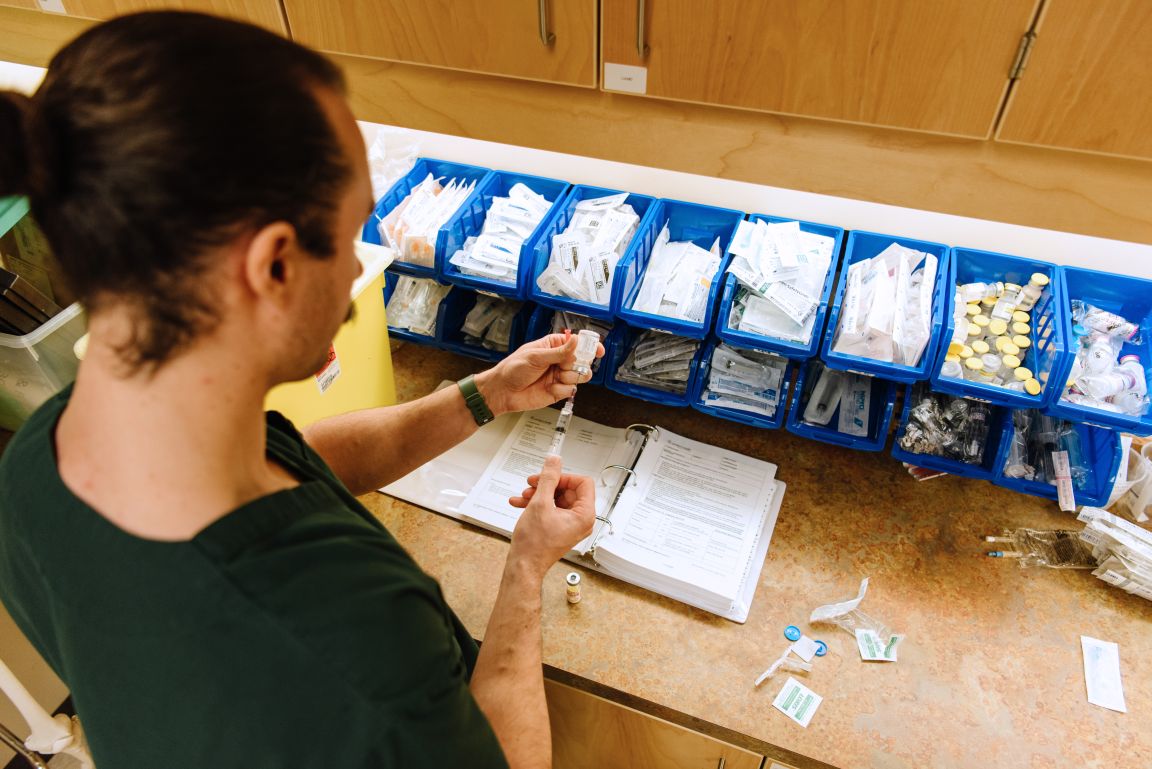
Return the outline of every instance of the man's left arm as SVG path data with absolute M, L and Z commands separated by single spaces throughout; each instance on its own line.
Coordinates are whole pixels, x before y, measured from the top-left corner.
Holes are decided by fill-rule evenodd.
M 478 427 L 458 387 L 445 388 L 409 403 L 354 412 L 321 420 L 303 429 L 304 438 L 354 494 L 365 494 L 395 481 L 469 437 Z M 522 347 L 491 369 L 475 375 L 475 384 L 494 415 L 543 407 L 569 396 L 581 380 L 572 369 L 575 359 L 576 338 L 553 334 Z

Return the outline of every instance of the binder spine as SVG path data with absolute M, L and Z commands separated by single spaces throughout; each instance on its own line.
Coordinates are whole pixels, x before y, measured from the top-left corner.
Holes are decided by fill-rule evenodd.
M 622 470 L 620 482 L 612 492 L 611 500 L 605 509 L 604 515 L 597 515 L 596 519 L 601 525 L 588 552 L 590 559 L 599 566 L 596 560 L 596 548 L 605 531 L 613 533 L 611 517 L 617 503 L 630 481 L 634 484 L 638 481 L 635 469 L 649 441 L 655 436 L 655 440 L 659 440 L 660 432 L 658 427 L 645 424 L 632 424 L 624 429 L 629 433 L 639 433 L 642 437 L 639 447 L 632 457 L 630 465 L 610 464 L 602 468 L 600 476 L 601 483 L 607 485 L 604 479 L 605 474 L 610 470 Z

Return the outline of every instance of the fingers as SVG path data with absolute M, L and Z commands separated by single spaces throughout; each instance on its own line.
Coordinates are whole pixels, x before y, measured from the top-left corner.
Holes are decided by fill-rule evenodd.
M 577 389 L 575 385 L 570 385 L 557 382 L 549 385 L 547 389 L 550 396 L 557 401 L 566 399 L 576 393 Z
M 552 365 L 561 366 L 573 362 L 577 341 L 575 337 L 571 337 L 566 340 L 564 334 L 551 334 L 524 347 L 527 362 L 532 365 L 541 369 L 545 369 Z
M 536 493 L 548 499 L 554 498 L 562 476 L 562 460 L 560 456 L 551 454 L 546 457 L 542 470 L 536 477 L 536 483 L 532 485 L 536 488 Z

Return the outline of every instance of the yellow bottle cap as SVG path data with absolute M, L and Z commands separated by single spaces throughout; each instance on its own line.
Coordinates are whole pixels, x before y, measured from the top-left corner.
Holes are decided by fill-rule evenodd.
M 1050 282 L 1049 276 L 1042 273 L 1033 273 L 1030 282 L 1034 285 L 1041 287 L 1047 286 Z
M 989 345 L 984 340 L 976 340 L 971 344 L 971 348 L 974 353 L 980 355 L 986 354 L 991 351 Z
M 972 371 L 980 371 L 983 367 L 982 361 L 977 357 L 970 357 L 964 361 L 964 366 Z
M 1005 341 L 1005 343 L 998 348 L 1000 352 L 1006 355 L 1019 356 L 1020 354 L 1020 349 L 1017 345 L 1010 341 Z M 1006 337 L 1002 337 L 1002 339 L 1007 339 Z
M 1017 335 L 1012 337 L 1012 343 L 1023 350 L 1029 347 L 1031 343 L 1030 339 L 1025 335 Z
M 968 304 L 966 308 L 966 314 L 970 317 L 980 314 L 980 308 L 978 304 Z
M 1010 343 L 1010 339 L 1005 336 L 999 336 L 994 338 L 992 345 L 993 348 L 1000 352 L 1001 352 L 1004 345 Z
M 1012 369 L 1016 369 L 1020 367 L 1021 361 L 1015 354 L 1005 354 L 1002 359 L 1005 366 Z
M 988 327 L 989 333 L 999 337 L 1007 332 L 1007 324 L 1004 320 L 998 319 L 992 319 L 989 323 Z
M 971 322 L 981 327 L 988 327 L 990 323 L 990 319 L 986 316 L 982 314 L 978 314 L 972 318 Z
M 961 342 L 952 341 L 949 345 L 948 350 L 948 355 L 959 355 L 961 350 L 964 346 Z
M 963 345 L 960 350 L 958 354 L 961 359 L 966 359 L 971 357 L 974 353 L 973 349 L 967 345 Z
M 1020 285 L 1013 283 L 1005 282 L 1004 287 L 1005 293 L 1015 293 L 1022 289 Z
M 981 304 L 987 307 L 994 307 L 997 301 L 997 297 L 986 297 L 981 300 Z
M 1029 313 L 1024 311 L 1017 310 L 1013 312 L 1012 319 L 1015 322 L 1030 323 L 1031 318 Z
M 967 333 L 968 337 L 978 338 L 983 335 L 983 329 L 979 326 L 974 323 L 969 323 L 968 329 Z
M 1024 388 L 1027 393 L 1034 396 L 1040 394 L 1042 387 L 1040 383 L 1035 378 L 1025 381 Z
M 1031 330 L 1029 324 L 1020 322 L 1014 322 L 1011 327 L 1013 334 L 1027 336 Z
M 1021 381 L 1026 381 L 1034 378 L 1034 373 L 1026 367 L 1020 366 L 1013 371 L 1015 378 Z
M 947 354 L 945 358 L 946 362 L 959 362 L 961 359 L 959 354 Z

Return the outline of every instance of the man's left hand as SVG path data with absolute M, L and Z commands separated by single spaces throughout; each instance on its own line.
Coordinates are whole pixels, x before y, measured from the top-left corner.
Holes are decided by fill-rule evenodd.
M 568 397 L 574 393 L 576 385 L 587 381 L 591 375 L 578 375 L 573 369 L 577 340 L 575 335 L 552 334 L 541 339 L 525 344 L 493 368 L 476 376 L 476 384 L 494 414 L 524 411 L 544 407 Z M 604 347 L 600 343 L 596 355 L 597 359 L 604 355 Z

